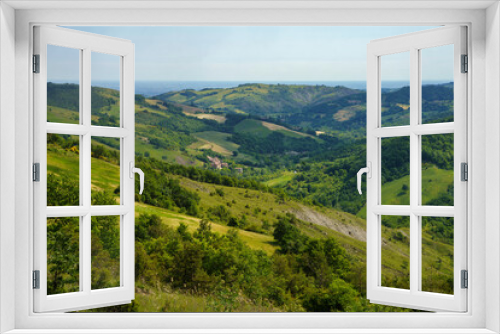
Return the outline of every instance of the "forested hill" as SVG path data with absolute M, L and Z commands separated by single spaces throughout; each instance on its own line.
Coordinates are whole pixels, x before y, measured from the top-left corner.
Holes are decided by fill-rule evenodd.
M 250 97 L 258 96 L 268 104 L 278 105 L 286 94 L 293 96 L 287 103 L 294 103 L 296 110 L 302 107 L 301 112 L 275 115 L 256 115 L 249 112 L 215 112 L 210 108 L 203 108 L 195 104 L 229 93 L 232 89 L 210 89 L 199 91 L 189 91 L 193 96 L 190 102 L 167 102 L 137 95 L 135 103 L 136 135 L 136 156 L 205 169 L 216 169 L 212 159 L 216 157 L 220 164 L 218 173 L 262 182 L 274 188 L 281 188 L 292 197 L 363 216 L 364 199 L 356 191 L 356 172 L 365 165 L 366 92 L 340 87 L 265 85 L 257 84 L 240 85 L 232 90 L 246 89 Z M 49 122 L 78 123 L 78 85 L 48 83 L 48 118 Z M 448 120 L 453 114 L 453 84 L 422 87 L 424 121 Z M 119 126 L 119 92 L 111 89 L 92 87 L 92 125 Z M 408 123 L 409 93 L 408 87 L 383 92 L 382 99 L 384 125 Z M 449 159 L 440 155 L 443 142 L 435 140 L 424 150 L 430 152 L 426 161 L 430 164 L 446 170 L 451 169 L 441 161 Z M 395 166 L 387 171 L 397 171 L 397 175 L 383 175 L 387 180 L 395 182 L 407 174 L 407 168 L 396 160 L 392 160 Z M 407 143 L 396 140 L 388 140 L 383 144 L 397 147 L 398 159 L 402 159 L 408 155 Z M 400 184 L 391 191 L 397 194 L 401 193 L 401 201 L 406 202 L 405 192 Z M 444 185 L 433 198 L 444 198 L 449 191 Z M 228 105 L 234 101 L 225 96 L 224 100 L 212 105 Z M 95 140 L 112 147 L 117 146 L 102 137 Z M 179 96 L 186 91 L 168 93 L 172 96 Z M 279 91 L 284 95 L 280 98 L 272 99 Z M 445 140 L 447 145 L 454 142 L 452 137 Z M 207 95 L 206 99 L 194 97 L 203 94 Z M 259 99 L 249 98 L 255 104 Z
M 251 84 L 233 88 L 248 92 L 248 104 L 227 90 L 182 91 L 171 95 L 192 94 L 191 101 L 168 101 L 136 95 L 135 100 L 135 164 L 147 174 L 144 194 L 136 196 L 136 302 L 122 308 L 111 308 L 106 311 L 182 312 L 219 311 L 362 311 L 395 310 L 369 304 L 365 297 L 365 198 L 356 192 L 356 171 L 365 166 L 366 144 L 364 128 L 366 120 L 365 93 L 343 87 L 258 85 Z M 422 220 L 422 286 L 433 292 L 453 293 L 453 219 L 439 217 Z M 47 200 L 49 206 L 78 205 L 79 142 L 78 137 L 50 134 L 47 138 Z M 48 219 L 48 285 L 51 293 L 78 291 L 78 225 L 73 218 Z M 453 134 L 422 137 L 422 205 L 453 206 Z M 383 286 L 409 289 L 410 226 L 408 217 L 386 216 L 381 221 Z M 119 286 L 119 221 L 117 217 L 92 217 L 92 289 Z M 120 143 L 116 138 L 92 137 L 92 205 L 112 205 L 120 198 Z M 382 204 L 409 205 L 409 140 L 403 136 L 382 140 Z M 47 121 L 79 124 L 79 85 L 48 83 Z M 92 86 L 92 125 L 120 126 L 119 91 Z M 452 88 L 442 84 L 429 91 L 424 87 L 424 116 L 444 120 L 452 115 Z M 409 89 L 403 88 L 384 92 L 382 115 L 391 125 L 403 122 L 408 115 Z M 219 101 L 206 102 L 220 94 Z M 211 91 L 212 95 L 194 97 Z
M 330 87 L 322 85 L 313 86 L 305 85 L 283 85 L 279 84 L 275 85 L 254 83 L 256 84 L 244 84 L 234 88 L 220 89 L 186 90 L 164 93 L 155 98 L 165 101 L 183 104 L 193 105 L 204 108 L 210 111 L 245 113 L 275 117 L 281 114 L 290 115 L 288 114 L 300 113 L 308 106 L 335 100 L 347 96 L 354 94 L 361 93 L 362 91 L 339 86 L 335 87 Z
M 246 84 L 233 88 L 223 89 L 186 90 L 164 93 L 154 98 L 166 102 L 187 105 L 200 108 L 209 113 L 242 113 L 260 117 L 274 119 L 292 126 L 297 130 L 306 132 L 316 130 L 330 132 L 345 138 L 364 137 L 366 122 L 366 91 L 353 89 L 340 86 L 335 87 L 319 86 L 291 85 Z M 423 121 L 428 122 L 435 122 L 453 115 L 453 83 L 436 85 L 423 85 L 422 90 Z M 407 124 L 409 117 L 409 109 L 410 91 L 408 86 L 403 88 L 384 91 L 382 95 L 382 109 L 385 119 L 384 126 L 396 125 Z

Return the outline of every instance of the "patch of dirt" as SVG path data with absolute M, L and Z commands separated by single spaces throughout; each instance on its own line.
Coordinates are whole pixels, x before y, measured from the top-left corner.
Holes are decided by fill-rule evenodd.
M 279 131 L 277 130 L 292 132 L 301 136 L 306 137 L 311 137 L 310 135 L 299 132 L 286 128 L 286 127 L 271 123 L 263 121 L 262 120 L 262 125 L 272 131 Z
M 341 110 L 340 110 L 336 113 L 333 116 L 333 117 L 336 121 L 341 122 L 347 121 L 351 118 L 355 116 L 355 112 L 354 112 L 350 110 L 343 109 Z
M 361 241 L 366 242 L 366 231 L 358 226 L 347 224 L 338 220 L 329 217 L 310 208 L 301 205 L 299 209 L 294 208 L 289 210 L 289 212 L 295 215 L 298 219 L 318 225 L 320 225 L 331 229 Z
M 177 163 L 184 166 L 192 166 L 196 164 L 195 162 L 188 160 L 181 156 L 176 156 L 175 159 L 176 163 Z

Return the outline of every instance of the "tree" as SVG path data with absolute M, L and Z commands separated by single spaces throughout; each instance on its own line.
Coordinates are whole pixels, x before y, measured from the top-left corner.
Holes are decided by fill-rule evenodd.
M 302 251 L 307 238 L 307 237 L 302 234 L 297 227 L 292 224 L 296 219 L 293 215 L 287 214 L 286 216 L 282 216 L 278 217 L 278 221 L 275 225 L 273 236 L 279 246 L 282 253 L 292 253 L 297 254 Z

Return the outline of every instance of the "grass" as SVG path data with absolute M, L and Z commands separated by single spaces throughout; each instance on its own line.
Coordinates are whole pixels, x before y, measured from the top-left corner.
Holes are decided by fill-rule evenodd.
M 216 152 L 220 153 L 224 155 L 229 156 L 233 154 L 232 152 L 237 150 L 240 146 L 228 140 L 232 136 L 228 134 L 220 132 L 212 131 L 207 131 L 203 132 L 199 132 L 192 134 L 201 141 L 191 145 L 190 148 L 203 149 L 211 149 Z
M 281 172 L 280 176 L 276 177 L 265 182 L 263 183 L 270 187 L 280 187 L 285 185 L 293 179 L 295 174 L 294 173 L 289 171 L 286 171 L 282 173 Z
M 278 125 L 271 123 L 253 119 L 246 119 L 238 123 L 234 128 L 235 132 L 242 133 L 250 133 L 257 136 L 262 137 L 266 137 L 275 131 L 280 133 L 286 136 L 294 138 L 302 138 L 309 137 L 319 141 L 321 140 L 317 137 L 291 130 L 283 126 Z
M 79 112 L 63 108 L 52 106 L 48 106 L 47 109 L 47 120 L 48 122 L 52 122 L 70 124 L 79 124 Z
M 161 217 L 163 223 L 175 229 L 182 223 L 186 224 L 190 232 L 194 232 L 199 227 L 199 223 L 201 219 L 188 216 L 175 212 L 141 203 L 136 203 L 136 216 L 143 214 L 155 214 Z M 272 236 L 262 234 L 243 230 L 238 231 L 239 236 L 251 249 L 262 250 L 271 256 L 277 248 L 273 243 L 274 240 Z M 211 222 L 212 231 L 222 234 L 226 234 L 232 228 L 225 225 L 214 222 Z
M 266 127 L 262 124 L 262 121 L 251 119 L 245 119 L 239 123 L 234 127 L 234 131 L 240 133 L 246 133 L 250 132 L 254 135 L 261 137 L 266 137 L 272 133 L 272 132 L 273 131 Z
M 438 197 L 441 193 L 446 192 L 449 186 L 453 185 L 454 172 L 451 170 L 446 170 L 440 169 L 435 166 L 428 166 L 424 165 L 422 172 L 422 203 L 425 205 L 431 200 Z
M 97 190 L 109 192 L 114 192 L 114 190 L 120 186 L 120 167 L 114 164 L 95 158 L 91 158 L 91 175 L 92 189 Z
M 228 301 L 222 290 L 216 291 L 212 294 L 202 295 L 198 295 L 171 289 L 166 284 L 156 289 L 147 288 L 145 282 L 136 281 L 136 286 L 135 301 L 138 306 L 138 312 L 164 312 L 173 313 L 180 312 L 184 313 L 197 312 L 270 312 L 285 311 L 269 305 L 264 302 L 258 302 L 245 298 L 241 296 L 237 296 L 234 300 Z
M 424 205 L 433 199 L 437 198 L 441 194 L 447 192 L 449 186 L 453 184 L 453 171 L 449 170 L 440 169 L 435 166 L 424 166 L 422 173 L 422 202 Z M 409 176 L 405 176 L 401 178 L 382 185 L 382 205 L 410 205 L 409 196 L 410 190 L 409 186 L 410 184 Z M 358 212 L 357 216 L 366 219 L 366 205 Z M 408 186 L 408 190 L 404 190 L 404 185 Z

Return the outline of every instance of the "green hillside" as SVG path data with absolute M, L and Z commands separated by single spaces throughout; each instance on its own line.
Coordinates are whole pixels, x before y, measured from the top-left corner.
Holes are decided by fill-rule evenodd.
M 239 113 L 247 113 L 261 115 L 271 115 L 275 116 L 280 114 L 299 113 L 304 106 L 320 101 L 332 100 L 358 92 L 357 90 L 341 87 L 314 86 L 300 85 L 272 85 L 255 83 L 257 84 L 244 84 L 237 87 L 224 89 L 182 90 L 183 91 L 165 93 L 157 96 L 155 98 L 163 101 L 172 102 L 200 107 L 215 111 Z
M 365 119 L 364 92 L 335 87 L 248 84 L 232 89 L 172 92 L 152 99 L 136 96 L 136 163 L 147 175 L 144 195 L 136 195 L 136 262 L 137 300 L 130 306 L 105 309 L 109 311 L 242 311 L 402 311 L 369 304 L 366 298 L 366 245 L 365 198 L 356 192 L 356 173 L 365 163 L 364 123 Z M 422 220 L 423 242 L 423 286 L 428 291 L 451 293 L 453 288 L 453 218 L 426 218 Z M 423 204 L 453 206 L 453 134 L 422 137 Z M 48 135 L 48 205 L 79 205 L 78 178 L 79 137 Z M 66 250 L 77 249 L 78 224 L 70 219 L 52 219 L 50 223 L 50 289 L 54 293 L 77 290 L 77 257 Z M 409 283 L 409 220 L 405 217 L 382 217 L 382 283 L 387 286 L 407 288 Z M 119 144 L 115 139 L 94 137 L 92 141 L 92 204 L 111 205 L 119 201 Z M 404 137 L 383 140 L 382 196 L 385 204 L 409 204 L 409 143 Z M 117 246 L 118 226 L 113 217 L 93 218 L 93 251 L 96 255 L 92 287 L 109 287 L 117 283 L 119 268 Z M 49 84 L 48 121 L 78 123 L 77 85 Z M 92 123 L 96 125 L 117 126 L 119 122 L 118 92 L 93 86 Z M 442 85 L 426 95 L 427 120 L 449 121 L 451 85 Z M 384 113 L 393 123 L 404 122 L 408 107 L 405 103 L 405 88 L 384 93 Z M 219 170 L 207 157 L 217 157 L 226 164 Z
M 150 205 L 156 198 L 139 196 L 136 205 L 137 224 L 136 261 L 141 269 L 137 273 L 137 297 L 131 309 L 144 312 L 209 310 L 214 311 L 291 311 L 318 310 L 317 299 L 313 304 L 311 298 L 319 298 L 313 291 L 323 286 L 316 271 L 310 273 L 299 271 L 292 275 L 305 275 L 300 278 L 307 287 L 303 292 L 285 289 L 282 295 L 273 295 L 265 285 L 260 286 L 262 296 L 267 295 L 266 301 L 257 299 L 244 283 L 246 275 L 253 275 L 252 283 L 270 281 L 269 275 L 257 276 L 265 273 L 260 270 L 253 274 L 242 268 L 242 281 L 236 286 L 221 283 L 204 268 L 205 276 L 190 276 L 188 288 L 164 280 L 158 276 L 158 266 L 172 265 L 172 275 L 179 270 L 165 257 L 169 251 L 170 238 L 183 238 L 189 236 L 189 244 L 198 239 L 215 252 L 218 247 L 210 241 L 224 244 L 238 252 L 244 252 L 243 261 L 249 261 L 248 256 L 254 257 L 255 265 L 267 266 L 266 261 L 274 261 L 276 266 L 281 261 L 290 261 L 292 256 L 301 258 L 308 255 L 314 243 L 336 242 L 351 264 L 340 272 L 336 282 L 347 289 L 343 292 L 350 303 L 324 307 L 339 307 L 345 311 L 384 311 L 397 309 L 372 306 L 363 298 L 365 286 L 364 276 L 366 259 L 365 232 L 365 222 L 355 216 L 332 209 L 311 206 L 274 194 L 257 190 L 201 182 L 177 175 L 170 175 L 149 170 L 145 194 L 154 195 L 153 184 L 162 183 L 165 178 L 172 180 L 169 187 L 181 186 L 176 194 L 191 194 L 198 206 L 196 216 L 186 214 L 189 210 L 186 203 L 176 202 L 170 206 L 167 202 L 156 202 L 162 207 Z M 404 274 L 409 262 L 408 241 L 408 226 L 402 225 L 398 227 L 384 227 L 383 234 L 385 242 L 384 281 L 387 286 L 405 287 L 409 280 Z M 451 272 L 452 258 L 437 261 L 442 253 L 452 254 L 453 249 L 444 236 L 437 238 L 430 221 L 423 230 L 425 250 L 424 265 L 430 269 L 424 278 L 431 288 L 446 289 L 449 284 L 443 281 Z M 50 188 L 62 190 L 59 186 L 63 181 L 67 185 L 74 184 L 74 178 L 70 181 L 69 176 L 78 174 L 78 156 L 76 147 L 66 140 L 53 138 L 48 147 L 48 169 L 52 176 Z M 98 198 L 108 204 L 116 200 L 115 187 L 119 182 L 118 165 L 110 148 L 96 142 L 93 151 L 102 153 L 92 159 L 93 169 L 104 172 L 105 178 L 92 176 L 94 202 Z M 289 234 L 294 242 L 290 250 L 284 251 L 281 235 L 276 232 L 282 226 L 288 226 L 283 238 Z M 292 278 L 274 268 L 271 281 Z M 110 266 L 112 262 L 112 253 L 104 248 L 103 265 Z M 71 279 L 65 276 L 62 285 L 52 284 L 67 291 L 71 288 Z M 149 163 L 145 159 L 137 165 L 148 171 Z M 105 281 L 112 278 L 112 270 L 100 277 Z M 143 228 L 152 229 L 148 237 L 144 236 Z M 316 283 L 306 283 L 308 277 L 316 279 Z M 55 221 L 50 227 L 54 227 L 65 222 Z M 180 305 L 173 303 L 172 300 L 182 301 Z M 171 298 L 167 301 L 160 299 L 167 296 Z M 158 174 L 150 181 L 152 173 Z M 50 204 L 55 195 L 48 198 Z M 213 287 L 209 281 L 219 285 Z M 168 248 L 157 247 L 163 244 Z M 131 311 L 127 308 L 119 310 Z

